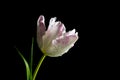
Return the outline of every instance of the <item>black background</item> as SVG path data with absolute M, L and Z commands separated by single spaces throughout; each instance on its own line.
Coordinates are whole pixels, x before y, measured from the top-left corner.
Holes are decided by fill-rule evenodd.
M 25 66 L 22 60 L 18 54 L 14 47 L 15 46 L 22 52 L 25 58 L 29 61 L 30 52 L 32 36 L 35 40 L 34 47 L 34 63 L 33 68 L 34 70 L 37 64 L 37 63 L 42 55 L 42 54 L 37 45 L 36 40 L 36 30 L 37 20 L 40 15 L 44 15 L 45 17 L 45 22 L 47 27 L 51 17 L 57 17 L 57 20 L 62 21 L 65 25 L 67 31 L 71 30 L 75 28 L 78 33 L 79 37 L 78 41 L 76 42 L 74 47 L 73 48 L 69 50 L 69 52 L 60 57 L 55 58 L 47 57 L 46 58 L 43 63 L 41 67 L 37 76 L 36 80 L 46 80 L 50 79 L 55 80 L 66 80 L 71 79 L 75 80 L 94 79 L 100 79 L 107 76 L 110 71 L 108 65 L 110 61 L 108 58 L 108 53 L 105 51 L 107 43 L 103 45 L 103 40 L 105 40 L 103 35 L 105 28 L 106 25 L 102 25 L 104 24 L 107 17 L 106 14 L 106 9 L 103 9 L 102 5 L 104 6 L 104 4 L 101 5 L 97 2 L 98 3 L 94 4 L 91 2 L 66 2 L 62 1 L 44 2 L 43 1 L 35 2 L 29 1 L 31 2 L 27 2 L 17 1 L 19 2 L 14 2 L 11 4 L 2 6 L 2 13 L 1 17 L 2 23 L 1 25 L 3 26 L 1 30 L 2 34 L 1 42 L 3 50 L 2 48 L 1 54 L 4 54 L 1 58 L 3 69 L 4 69 L 2 73 L 6 75 L 7 76 L 3 78 L 8 78 L 14 80 L 26 80 L 25 70 Z

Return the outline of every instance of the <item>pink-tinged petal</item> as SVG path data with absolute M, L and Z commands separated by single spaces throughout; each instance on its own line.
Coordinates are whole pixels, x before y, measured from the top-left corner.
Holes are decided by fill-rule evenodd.
M 55 22 L 57 18 L 55 17 L 53 18 L 51 18 L 49 22 L 49 25 L 48 30 L 50 30 L 55 24 Z
M 47 30 L 46 33 L 50 34 L 52 39 L 55 39 L 57 36 L 61 36 L 63 33 L 65 33 L 65 30 L 66 30 L 64 24 L 59 21 L 56 21 L 56 17 L 50 19 L 49 25 Z M 56 21 L 56 22 L 55 21 Z
M 67 36 L 76 34 L 75 33 L 75 29 L 74 29 L 70 31 L 64 34 Z
M 52 18 L 50 21 L 50 23 L 48 29 L 43 37 L 43 48 L 45 49 L 46 48 L 47 49 L 51 44 L 53 39 L 55 39 L 59 36 L 62 36 L 65 32 L 66 29 L 65 28 L 64 23 L 63 25 L 60 21 L 56 22 L 55 23 L 56 18 Z
M 47 55 L 53 57 L 61 56 L 65 53 L 72 47 L 73 47 L 75 42 L 78 40 L 78 36 L 77 33 L 70 35 L 69 36 L 67 32 L 65 35 L 59 37 L 52 41 L 52 43 L 51 48 L 50 46 L 48 50 L 46 50 Z
M 58 26 L 57 36 L 56 37 L 62 36 L 66 31 L 66 29 L 63 23 L 60 23 L 58 24 L 59 28 Z
M 41 15 L 38 20 L 37 23 L 37 40 L 39 47 L 41 47 L 43 42 L 42 39 L 42 37 L 45 33 L 46 28 L 45 25 L 44 21 L 45 21 L 44 17 L 45 16 Z

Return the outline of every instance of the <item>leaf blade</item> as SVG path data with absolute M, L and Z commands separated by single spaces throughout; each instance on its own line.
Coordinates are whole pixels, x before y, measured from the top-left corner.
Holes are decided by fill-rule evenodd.
M 16 49 L 24 62 L 25 66 L 26 66 L 26 70 L 27 80 L 31 79 L 30 78 L 30 70 L 28 62 L 26 60 L 19 50 L 16 48 Z
M 33 60 L 33 48 L 34 44 L 33 46 L 34 42 L 34 38 L 32 38 L 32 40 L 31 51 L 30 64 L 30 69 L 31 73 L 30 76 L 30 80 L 32 80 L 32 72 Z

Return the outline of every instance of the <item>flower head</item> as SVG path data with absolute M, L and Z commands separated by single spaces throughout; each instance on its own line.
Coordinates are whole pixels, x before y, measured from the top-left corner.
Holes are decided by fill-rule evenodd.
M 78 39 L 78 33 L 74 31 L 76 30 L 74 28 L 72 31 L 66 32 L 66 29 L 63 23 L 59 21 L 56 21 L 56 17 L 50 19 L 49 25 L 47 31 L 45 25 L 45 20 L 43 15 L 41 15 L 38 20 L 37 23 L 37 42 L 39 47 L 44 54 L 51 57 L 56 57 L 61 56 L 65 53 L 68 52 L 69 49 L 74 46 L 74 44 Z

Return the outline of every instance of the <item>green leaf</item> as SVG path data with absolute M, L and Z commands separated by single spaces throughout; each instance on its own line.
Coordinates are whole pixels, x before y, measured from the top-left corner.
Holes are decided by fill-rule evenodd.
M 34 44 L 33 46 L 34 42 L 34 38 L 32 38 L 32 40 L 31 51 L 30 64 L 30 69 L 31 73 L 30 76 L 30 80 L 32 80 L 32 71 L 33 59 L 33 48 Z
M 26 70 L 27 80 L 31 79 L 30 78 L 30 70 L 28 62 L 26 60 L 19 50 L 16 48 L 16 49 L 23 60 L 26 67 Z

